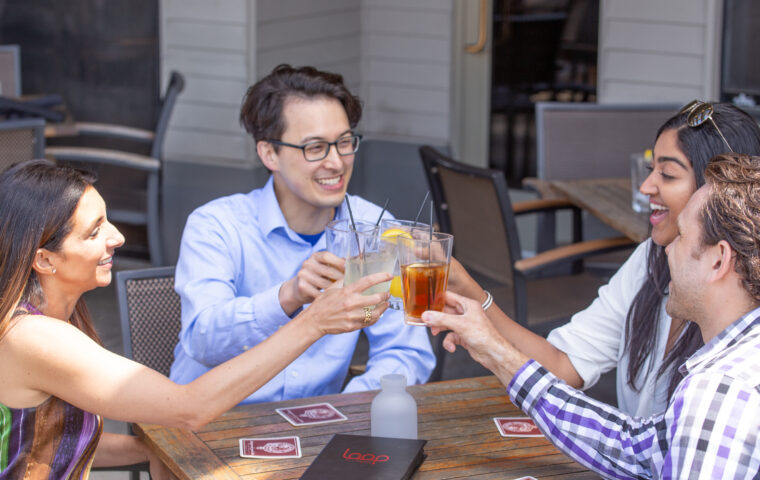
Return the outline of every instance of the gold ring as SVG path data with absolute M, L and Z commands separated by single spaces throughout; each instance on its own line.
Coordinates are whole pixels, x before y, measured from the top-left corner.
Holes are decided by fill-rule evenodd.
M 364 322 L 365 324 L 369 324 L 371 320 L 372 310 L 372 308 L 368 306 L 364 306 L 366 307 L 363 307 L 365 314 Z

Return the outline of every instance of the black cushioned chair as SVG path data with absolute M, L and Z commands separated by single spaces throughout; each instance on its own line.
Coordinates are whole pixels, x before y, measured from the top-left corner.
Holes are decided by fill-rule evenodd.
M 116 273 L 116 287 L 125 356 L 145 365 L 167 376 L 174 359 L 173 352 L 178 340 L 181 324 L 181 310 L 180 297 L 174 290 L 174 266 L 122 271 Z
M 45 142 L 44 139 L 44 130 L 45 124 L 44 120 L 35 118 L 27 118 L 29 119 L 8 120 L 0 121 L 0 171 L 3 171 L 11 165 L 19 162 L 39 158 L 43 158 Z

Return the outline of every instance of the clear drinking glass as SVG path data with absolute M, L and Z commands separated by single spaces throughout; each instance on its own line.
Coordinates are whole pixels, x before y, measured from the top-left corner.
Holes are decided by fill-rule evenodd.
M 420 230 L 428 234 L 431 228 L 430 225 L 409 220 L 391 219 L 383 219 L 380 224 L 381 235 L 389 241 L 396 243 L 396 237 L 400 235 L 410 236 L 413 229 Z M 394 309 L 403 310 L 402 292 L 400 266 L 397 261 L 393 271 L 394 276 L 390 285 L 390 292 L 389 307 Z
M 326 242 L 328 251 L 345 260 L 344 286 L 350 285 L 366 275 L 382 272 L 392 273 L 396 260 L 396 244 L 378 235 L 380 229 L 370 222 L 355 221 L 355 229 L 350 220 L 345 219 L 329 222 L 326 229 Z M 373 286 L 363 292 L 366 295 L 388 291 L 390 286 L 390 280 Z
M 641 213 L 649 210 L 649 200 L 648 196 L 642 194 L 639 190 L 641 186 L 649 174 L 652 161 L 652 150 L 647 150 L 644 152 L 631 154 L 631 177 L 632 199 L 632 207 L 635 212 Z
M 444 294 L 446 290 L 453 242 L 453 235 L 439 232 L 433 232 L 413 229 L 409 238 L 401 236 L 397 237 L 399 259 L 402 281 L 403 300 L 405 323 L 411 325 L 424 325 L 420 318 L 423 312 L 427 310 L 443 311 L 445 303 Z

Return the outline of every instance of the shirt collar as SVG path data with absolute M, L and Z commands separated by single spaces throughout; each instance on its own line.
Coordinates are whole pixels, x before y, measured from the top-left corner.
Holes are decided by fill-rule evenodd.
M 267 235 L 280 228 L 287 232 L 293 238 L 297 238 L 301 241 L 306 242 L 293 231 L 289 227 L 281 209 L 274 190 L 274 185 L 273 176 L 271 176 L 261 191 L 261 195 L 259 200 L 260 208 L 258 209 L 259 221 L 263 234 Z M 348 218 L 348 211 L 344 201 L 338 207 L 335 219 L 341 219 Z M 356 202 L 359 200 L 352 200 Z
M 701 365 L 718 356 L 742 337 L 753 327 L 760 324 L 760 306 L 738 319 L 717 335 L 713 339 L 698 350 L 678 369 L 684 375 Z
M 264 234 L 268 235 L 275 230 L 279 228 L 289 229 L 277 199 L 274 189 L 273 175 L 270 178 L 262 189 L 260 199 L 260 204 L 258 209 L 259 215 L 259 223 Z

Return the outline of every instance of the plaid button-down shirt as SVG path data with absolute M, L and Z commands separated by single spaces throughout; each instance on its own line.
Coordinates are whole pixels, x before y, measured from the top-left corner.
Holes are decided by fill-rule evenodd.
M 513 402 L 531 417 L 550 441 L 567 455 L 607 478 L 699 478 L 722 479 L 760 478 L 760 309 L 756 309 L 739 319 L 699 350 L 679 368 L 683 376 L 665 412 L 650 418 L 633 418 L 606 404 L 593 400 L 562 382 L 533 360 L 526 363 L 518 372 L 508 386 L 508 393 Z

